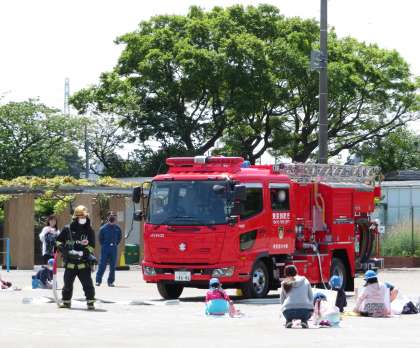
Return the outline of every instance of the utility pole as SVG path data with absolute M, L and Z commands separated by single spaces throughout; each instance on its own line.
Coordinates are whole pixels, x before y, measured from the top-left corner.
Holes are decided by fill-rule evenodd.
M 69 103 L 70 88 L 69 85 L 69 78 L 65 78 L 64 89 L 64 106 L 63 113 L 67 116 L 70 114 Z
M 328 81 L 327 66 L 328 62 L 327 43 L 327 37 L 328 33 L 327 24 L 327 0 L 321 0 L 320 21 L 320 50 L 319 73 L 319 144 L 318 163 L 328 163 Z

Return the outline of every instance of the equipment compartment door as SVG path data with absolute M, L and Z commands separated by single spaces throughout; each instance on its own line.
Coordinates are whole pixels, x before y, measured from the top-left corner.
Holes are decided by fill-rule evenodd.
M 293 231 L 291 229 L 290 197 L 290 185 L 285 183 L 270 183 L 269 186 L 271 210 L 271 222 L 272 236 L 270 246 L 270 253 L 275 254 L 288 254 L 294 252 L 295 248 L 295 240 Z

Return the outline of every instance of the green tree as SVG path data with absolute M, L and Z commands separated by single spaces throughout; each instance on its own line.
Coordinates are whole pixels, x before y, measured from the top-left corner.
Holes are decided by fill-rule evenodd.
M 10 102 L 0 106 L 0 178 L 7 179 L 19 176 L 39 175 L 44 176 L 67 175 L 79 176 L 81 165 L 77 149 L 73 142 L 78 136 L 80 120 L 59 114 L 57 109 L 50 108 L 35 100 L 31 100 L 23 102 Z
M 312 156 L 317 147 L 318 73 L 309 70 L 309 58 L 311 50 L 317 47 L 319 39 L 319 26 L 317 21 L 283 17 L 275 6 L 260 5 L 256 7 L 233 6 L 225 9 L 217 7 L 207 12 L 193 6 L 186 16 L 158 16 L 141 23 L 139 29 L 118 38 L 117 43 L 125 45 L 116 67 L 110 72 L 102 74 L 100 82 L 97 86 L 81 90 L 73 96 L 72 103 L 81 112 L 109 113 L 121 116 L 121 124 L 132 131 L 140 142 L 155 140 L 161 144 L 162 151 L 175 147 L 190 155 L 206 153 L 222 137 L 225 145 L 221 153 L 242 155 L 253 162 L 269 149 L 274 155 L 288 156 L 297 161 L 305 161 Z M 375 45 L 368 45 L 351 38 L 338 39 L 333 31 L 329 33 L 329 149 L 332 156 L 365 140 L 384 135 L 418 117 L 419 98 L 415 93 L 420 84 L 411 77 L 408 65 L 397 52 L 380 49 Z
M 415 133 L 404 127 L 403 127 L 392 132 L 385 137 L 377 137 L 371 141 L 364 142 L 352 151 L 353 153 L 358 155 L 366 164 L 379 166 L 384 174 L 388 173 L 392 171 L 408 169 L 420 169 L 420 135 Z
M 311 50 L 317 46 L 319 29 L 318 24 L 314 21 L 292 18 L 279 20 L 278 33 L 272 37 L 273 45 L 267 40 L 261 49 L 265 54 L 272 84 L 280 90 L 275 93 L 263 85 L 255 89 L 254 93 L 243 99 L 262 102 L 255 108 L 248 106 L 235 114 L 236 123 L 224 133 L 225 147 L 218 152 L 245 156 L 253 162 L 268 149 L 275 156 L 290 157 L 293 161 L 304 162 L 315 154 L 318 144 L 318 73 L 308 70 Z M 408 122 L 419 118 L 420 103 L 417 91 L 420 85 L 418 79 L 411 77 L 408 65 L 396 51 L 383 50 L 376 45 L 368 45 L 351 38 L 338 39 L 333 31 L 329 33 L 329 132 L 329 154 L 333 156 L 362 142 L 385 136 Z
M 190 154 L 204 153 L 212 147 L 216 140 L 220 138 L 232 119 L 229 115 L 229 111 L 235 103 L 238 107 L 242 103 L 236 100 L 242 97 L 248 72 L 246 67 L 248 54 L 259 54 L 259 43 L 235 18 L 234 9 L 227 11 L 217 7 L 208 14 L 193 6 L 187 16 L 158 16 L 141 23 L 138 30 L 119 37 L 116 42 L 126 45 L 117 65 L 112 72 L 104 73 L 98 86 L 79 91 L 72 98 L 72 104 L 82 113 L 89 111 L 116 114 L 122 118 L 122 124 L 135 131 L 140 141 L 155 140 L 159 141 L 165 150 L 175 146 Z M 258 20 L 269 22 L 275 27 L 275 8 L 262 5 L 256 13 L 255 29 L 258 25 Z
M 91 171 L 102 176 L 108 176 L 117 177 L 132 176 L 136 173 L 132 173 L 128 167 L 126 161 L 118 153 L 129 140 L 129 133 L 123 130 L 116 117 L 106 114 L 98 115 L 94 114 L 85 119 L 88 124 L 88 144 L 89 152 L 93 161 L 91 161 L 90 168 Z

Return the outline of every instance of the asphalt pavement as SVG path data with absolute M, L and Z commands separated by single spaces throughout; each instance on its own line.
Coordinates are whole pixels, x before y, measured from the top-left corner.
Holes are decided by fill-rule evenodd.
M 186 289 L 180 301 L 161 301 L 155 285 L 145 283 L 141 278 L 141 271 L 137 268 L 129 271 L 117 271 L 115 288 L 106 287 L 106 277 L 101 287 L 96 287 L 97 311 L 86 311 L 81 287 L 77 279 L 74 293 L 73 310 L 59 309 L 51 300 L 52 290 L 31 289 L 31 276 L 34 272 L 22 271 L 2 272 L 3 278 L 7 278 L 23 289 L 19 291 L 0 291 L 0 347 L 7 347 L 112 347 L 181 347 L 185 348 L 258 347 L 327 347 L 342 348 L 368 347 L 392 348 L 399 347 L 420 348 L 420 315 L 406 315 L 384 318 L 345 317 L 338 328 L 284 329 L 284 320 L 280 314 L 280 306 L 277 302 L 278 291 L 271 291 L 268 300 L 248 303 L 235 298 L 236 306 L 245 315 L 240 318 L 209 318 L 204 315 L 204 300 L 205 290 L 193 289 Z M 420 298 L 420 269 L 392 269 L 380 272 L 380 280 L 391 282 L 405 294 L 415 299 Z M 349 310 L 354 303 L 353 293 L 348 293 Z M 357 278 L 356 285 L 361 286 L 362 280 Z M 60 286 L 63 272 L 59 271 Z M 228 290 L 229 294 L 233 295 L 235 290 Z

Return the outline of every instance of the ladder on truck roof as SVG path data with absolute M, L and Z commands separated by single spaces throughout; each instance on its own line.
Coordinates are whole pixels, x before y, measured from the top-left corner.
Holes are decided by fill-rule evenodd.
M 309 182 L 313 181 L 332 182 L 349 182 L 370 184 L 374 183 L 376 179 L 379 179 L 380 171 L 379 167 L 347 165 L 326 164 L 304 163 L 282 163 L 273 165 L 272 172 L 275 173 L 288 175 L 293 180 L 299 182 Z

